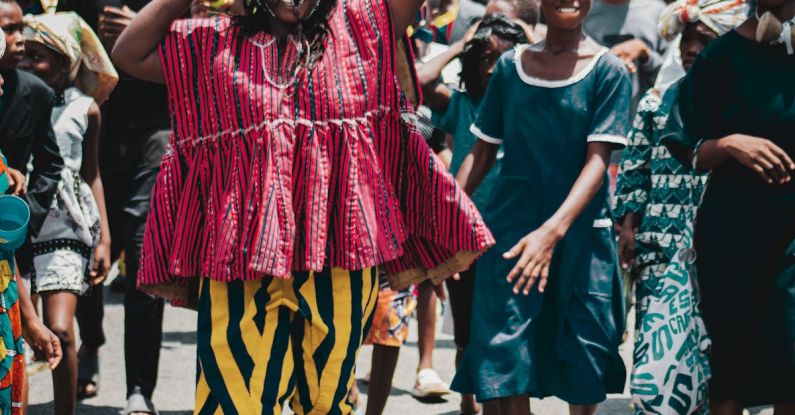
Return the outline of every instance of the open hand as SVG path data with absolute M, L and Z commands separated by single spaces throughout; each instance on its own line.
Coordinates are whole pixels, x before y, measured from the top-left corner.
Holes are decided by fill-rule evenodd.
M 24 175 L 19 171 L 13 168 L 7 167 L 9 185 L 12 195 L 20 196 L 25 194 L 26 190 L 26 180 Z
M 539 279 L 538 291 L 544 292 L 549 274 L 549 270 L 555 245 L 562 239 L 562 235 L 554 229 L 542 227 L 520 239 L 516 245 L 502 256 L 506 259 L 520 258 L 507 277 L 509 283 L 515 283 L 513 291 L 516 295 L 521 291 L 527 296 L 535 283 Z
M 739 134 L 726 137 L 725 142 L 728 153 L 740 163 L 754 171 L 769 184 L 777 183 L 784 184 L 791 182 L 791 173 L 795 168 L 795 164 L 786 152 L 771 141 L 766 139 Z
M 47 361 L 49 366 L 50 370 L 54 370 L 59 364 L 62 358 L 62 352 L 60 340 L 37 318 L 34 317 L 25 322 L 23 326 L 23 337 L 28 344 L 33 350 L 37 358 Z
M 105 6 L 99 18 L 99 32 L 102 37 L 103 41 L 110 45 L 114 43 L 125 29 L 126 29 L 137 14 L 125 5 L 120 8 L 109 6 Z

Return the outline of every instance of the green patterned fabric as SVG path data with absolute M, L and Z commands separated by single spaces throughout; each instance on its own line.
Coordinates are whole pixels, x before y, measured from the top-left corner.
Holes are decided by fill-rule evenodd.
M 687 226 L 685 218 L 692 215 L 697 206 L 707 180 L 707 175 L 695 173 L 691 168 L 684 166 L 671 156 L 667 148 L 660 143 L 659 136 L 667 122 L 670 108 L 676 98 L 679 84 L 674 84 L 662 98 L 655 89 L 649 90 L 641 100 L 629 138 L 629 143 L 624 151 L 620 164 L 615 197 L 614 216 L 619 221 L 629 212 L 640 213 L 643 218 L 637 236 L 637 246 L 636 271 L 648 264 L 664 265 L 682 245 L 682 236 Z
M 636 277 L 636 326 L 635 351 L 631 381 L 631 390 L 636 413 L 679 414 L 707 413 L 707 381 L 711 375 L 707 352 L 709 341 L 698 306 L 694 285 L 692 236 L 695 213 L 708 178 L 679 163 L 661 143 L 660 134 L 668 125 L 670 110 L 678 94 L 678 83 L 672 86 L 662 98 L 655 89 L 648 91 L 640 102 L 628 144 L 622 156 L 616 188 L 614 215 L 619 221 L 628 213 L 641 214 L 642 219 L 636 238 L 636 259 L 631 273 Z

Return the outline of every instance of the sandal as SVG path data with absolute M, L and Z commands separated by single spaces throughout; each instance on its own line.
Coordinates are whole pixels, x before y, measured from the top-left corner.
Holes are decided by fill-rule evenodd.
M 127 401 L 126 407 L 122 412 L 123 415 L 133 415 L 140 414 L 157 415 L 159 414 L 151 400 L 142 395 L 139 388 L 136 388 L 130 396 Z
M 78 382 L 77 399 L 82 400 L 92 398 L 97 396 L 99 388 L 99 359 L 98 355 L 80 356 L 80 353 L 78 356 Z M 87 389 L 88 386 L 92 386 L 93 390 L 89 392 Z

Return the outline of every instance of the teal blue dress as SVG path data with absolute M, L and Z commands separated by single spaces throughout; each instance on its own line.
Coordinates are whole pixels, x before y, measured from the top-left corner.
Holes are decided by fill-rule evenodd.
M 479 111 L 482 100 L 473 98 L 464 91 L 453 91 L 447 107 L 444 111 L 433 110 L 432 121 L 436 126 L 453 136 L 452 156 L 450 172 L 455 176 L 464 160 L 477 140 L 476 136 L 471 133 L 470 129 Z M 494 183 L 498 174 L 503 156 L 502 148 L 500 149 L 494 164 L 475 192 L 469 197 L 480 211 L 484 210 Z
M 623 64 L 603 49 L 589 67 L 568 80 L 550 81 L 530 77 L 522 70 L 520 57 L 526 45 L 505 54 L 497 64 L 472 131 L 479 139 L 503 146 L 505 156 L 484 216 L 496 239 L 496 245 L 478 261 L 470 342 L 453 383 L 453 389 L 462 393 L 475 393 L 479 401 L 526 394 L 538 398 L 556 396 L 570 403 L 583 405 L 601 402 L 607 393 L 622 392 L 625 380 L 625 368 L 618 351 L 625 324 L 622 288 L 609 205 L 608 179 L 555 248 L 547 288 L 544 294 L 535 289 L 527 296 L 514 294 L 506 278 L 516 260 L 503 260 L 502 255 L 524 236 L 540 226 L 558 210 L 584 167 L 589 142 L 596 141 L 625 145 L 631 94 L 630 78 Z

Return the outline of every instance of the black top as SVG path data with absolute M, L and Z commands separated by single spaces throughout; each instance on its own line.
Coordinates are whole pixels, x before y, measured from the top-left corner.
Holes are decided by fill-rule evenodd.
M 64 165 L 51 124 L 51 116 L 54 100 L 54 93 L 47 85 L 34 75 L 18 70 L 12 70 L 1 73 L 6 82 L 3 90 L 11 95 L 6 98 L 3 114 L 0 114 L 0 149 L 6 157 L 9 166 L 26 174 L 29 160 L 33 157 L 33 169 L 30 174 L 26 198 L 31 211 L 30 230 L 33 235 L 37 235 L 48 212 L 60 179 L 60 175 Z
M 139 80 L 119 71 L 120 81 L 103 108 L 103 128 L 105 133 L 101 145 L 101 165 L 103 174 L 124 174 L 139 165 L 142 150 L 146 145 L 146 138 L 151 137 L 154 131 L 170 129 L 170 123 L 167 93 L 165 85 Z M 151 0 L 61 0 L 58 6 L 59 10 L 77 12 L 96 32 L 100 11 L 106 6 L 120 7 L 124 5 L 135 11 L 139 11 Z

